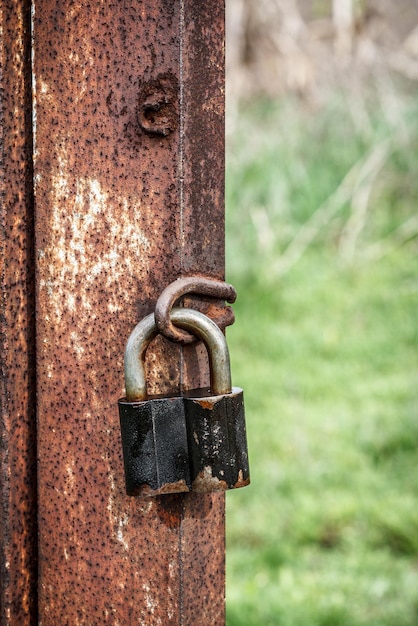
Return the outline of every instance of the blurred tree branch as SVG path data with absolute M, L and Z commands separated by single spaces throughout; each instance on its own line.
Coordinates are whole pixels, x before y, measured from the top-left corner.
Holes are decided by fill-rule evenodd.
M 394 72 L 414 81 L 418 80 L 418 3 L 414 0 L 324 0 L 318 3 L 307 0 L 227 0 L 227 27 L 228 31 L 227 62 L 229 93 L 230 99 L 245 99 L 254 95 L 266 95 L 272 97 L 291 92 L 311 101 L 321 101 L 321 92 L 331 86 L 356 80 L 365 84 L 375 76 L 376 71 Z

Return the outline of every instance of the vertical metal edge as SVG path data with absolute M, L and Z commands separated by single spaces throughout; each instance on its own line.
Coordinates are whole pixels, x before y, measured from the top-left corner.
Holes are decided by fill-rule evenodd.
M 33 211 L 31 89 L 31 21 L 29 0 L 3 0 L 0 5 L 1 37 L 0 47 L 1 63 L 0 89 L 1 93 L 0 116 L 0 192 L 1 196 L 0 219 L 0 293 L 1 301 L 0 330 L 1 352 L 0 393 L 0 473 L 0 625 L 26 626 L 37 624 L 37 532 L 36 509 L 36 409 L 34 252 Z
M 210 0 L 204 3 L 197 3 L 192 0 L 182 0 L 183 17 L 182 40 L 183 139 L 181 156 L 183 160 L 182 249 L 182 270 L 185 275 L 196 273 L 223 280 L 225 271 L 224 194 L 225 46 L 225 8 L 223 0 Z M 182 570 L 182 624 L 220 625 L 225 623 L 225 494 L 190 494 L 185 496 L 181 532 Z M 188 346 L 183 355 L 183 387 L 190 388 L 207 385 L 209 380 L 207 356 L 203 347 L 196 351 Z M 199 586 L 200 581 L 205 581 L 203 590 Z
M 183 160 L 184 182 L 183 237 L 182 269 L 185 274 L 196 273 L 219 279 L 224 279 L 225 251 L 224 187 L 225 157 L 225 29 L 224 25 L 225 13 L 223 0 L 210 0 L 202 5 L 191 0 L 184 0 L 183 66 L 184 132 Z
M 182 563 L 181 578 L 182 582 L 181 591 L 182 624 L 189 626 L 196 624 L 207 626 L 222 626 L 225 622 L 225 494 L 220 492 L 211 494 L 190 493 L 184 496 L 184 504 L 180 538 Z

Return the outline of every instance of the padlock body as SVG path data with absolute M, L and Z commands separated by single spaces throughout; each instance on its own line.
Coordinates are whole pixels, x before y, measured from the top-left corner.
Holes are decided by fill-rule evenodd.
M 179 397 L 149 399 L 141 402 L 132 402 L 122 399 L 118 401 L 125 473 L 127 495 L 147 497 L 167 493 L 188 492 L 191 488 L 191 480 L 189 468 L 188 439 L 183 398 Z
M 188 436 L 188 449 L 192 491 L 205 493 L 243 487 L 250 483 L 243 393 L 242 389 L 234 387 L 229 394 L 212 396 L 207 393 L 193 391 L 186 394 L 184 398 L 184 402 Z

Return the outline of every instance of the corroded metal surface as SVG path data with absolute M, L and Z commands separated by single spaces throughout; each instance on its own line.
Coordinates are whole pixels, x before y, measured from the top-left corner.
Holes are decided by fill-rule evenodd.
M 198 390 L 198 394 L 191 392 L 185 399 L 185 412 L 189 443 L 188 447 L 193 491 L 205 493 L 243 487 L 250 484 L 243 395 L 243 390 L 234 386 L 228 394 L 213 396 Z
M 116 399 L 122 395 L 124 344 L 137 321 L 152 311 L 160 291 L 178 276 L 197 273 L 223 279 L 223 6 L 216 0 L 205 3 L 125 0 L 116 2 L 62 3 L 57 0 L 34 0 L 34 59 L 36 122 L 35 177 L 37 247 L 39 523 L 39 618 L 44 626 L 58 624 L 217 624 L 224 622 L 224 501 L 222 495 L 164 495 L 151 501 L 126 497 L 125 492 Z M 167 392 L 208 383 L 208 369 L 204 352 L 187 347 L 180 361 L 180 350 L 159 339 L 146 361 L 151 392 Z
M 224 265 L 224 44 L 224 3 L 218 0 L 202 3 L 191 0 L 184 0 L 184 25 L 183 34 L 184 42 L 183 69 L 184 81 L 182 97 L 184 106 L 183 129 L 184 136 L 183 153 L 184 162 L 183 239 L 182 267 L 185 274 L 202 273 L 218 279 Z M 199 267 L 198 258 L 204 259 L 204 265 Z
M 185 332 L 173 324 L 170 318 L 170 312 L 175 303 L 184 295 L 194 293 L 200 296 L 210 296 L 211 299 L 216 299 L 221 302 L 225 300 L 231 303 L 235 302 L 237 294 L 233 286 L 224 282 L 197 276 L 192 276 L 178 279 L 166 287 L 160 295 L 156 303 L 155 310 L 155 320 L 159 330 L 166 338 L 186 344 L 197 340 L 192 334 Z M 209 315 L 218 325 L 223 330 L 234 322 L 234 315 L 231 307 L 226 307 L 221 305 L 218 305 L 222 313 L 218 316 Z M 211 308 L 216 310 L 216 304 L 212 300 Z M 208 310 L 204 312 L 208 316 Z
M 1 356 L 0 389 L 0 582 L 0 625 L 27 626 L 37 623 L 36 608 L 36 463 L 35 368 L 34 289 L 33 260 L 29 261 L 33 252 L 33 221 L 30 51 L 30 3 L 24 0 L 3 0 L 0 5 L 0 151 L 0 295 L 1 301 L 0 330 Z

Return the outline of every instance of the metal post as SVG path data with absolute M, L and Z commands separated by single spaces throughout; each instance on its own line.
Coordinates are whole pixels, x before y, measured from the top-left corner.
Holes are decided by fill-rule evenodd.
M 1 345 L 0 400 L 0 625 L 25 625 L 37 623 L 36 590 L 36 408 L 34 298 L 34 259 L 33 220 L 31 88 L 30 61 L 30 3 L 26 0 L 2 0 L 0 4 L 0 292 L 0 341 Z
M 224 621 L 224 495 L 163 496 L 150 500 L 131 499 L 125 495 L 116 399 L 123 394 L 123 354 L 126 337 L 140 318 L 151 312 L 161 290 L 176 277 L 195 273 L 222 279 L 224 270 L 223 179 L 224 67 L 223 52 L 223 3 L 215 0 L 205 2 L 153 0 L 91 1 L 34 0 L 35 180 L 36 228 L 39 572 L 39 621 L 44 626 L 60 624 L 146 624 L 221 625 Z M 207 365 L 193 346 L 182 351 L 159 339 L 153 349 L 147 366 L 151 389 L 163 392 L 208 381 Z

